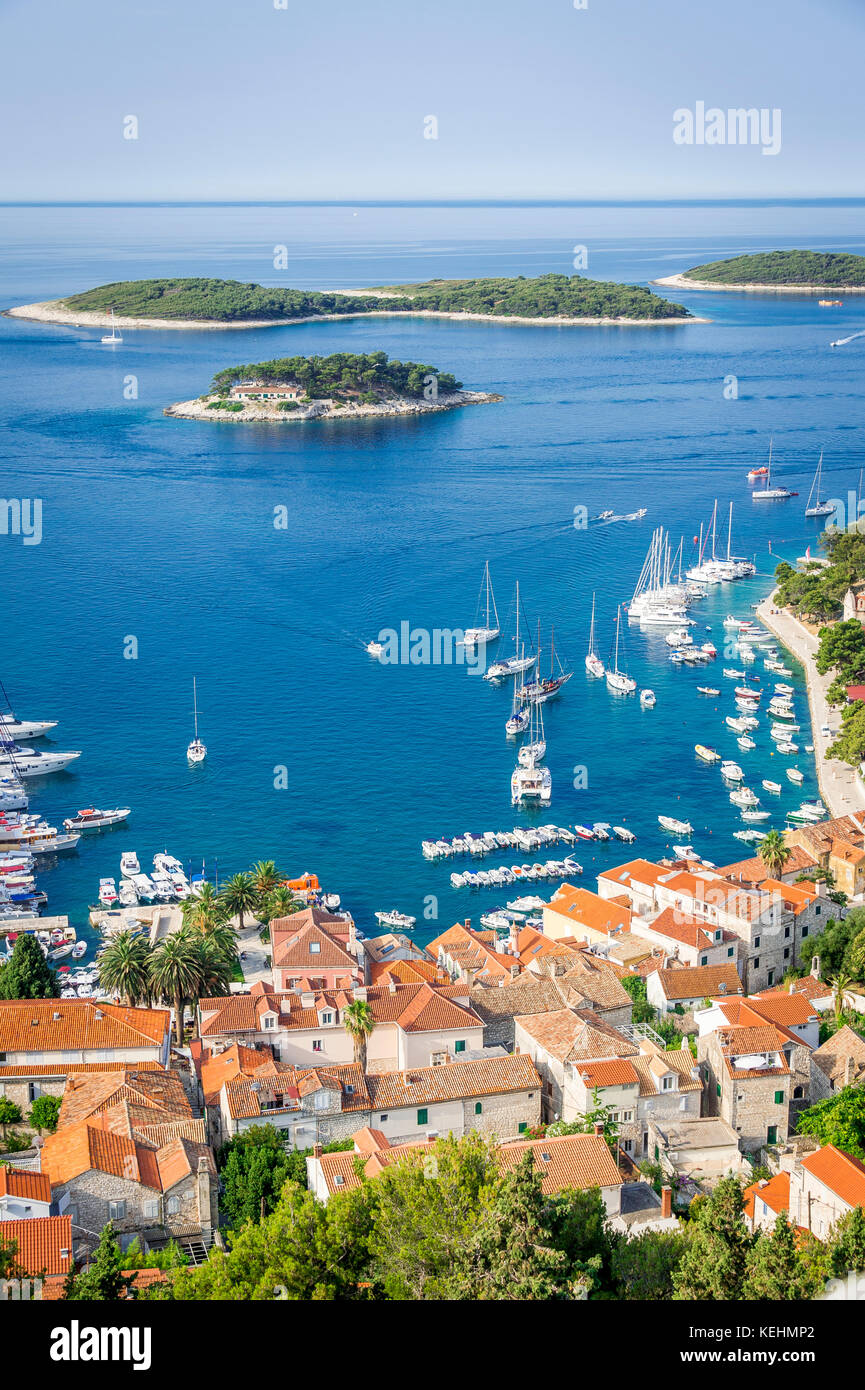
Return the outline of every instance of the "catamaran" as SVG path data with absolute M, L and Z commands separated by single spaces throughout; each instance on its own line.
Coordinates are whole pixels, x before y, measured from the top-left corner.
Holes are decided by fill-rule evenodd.
M 485 625 L 466 629 L 463 640 L 465 646 L 474 646 L 494 641 L 500 634 L 499 621 L 489 571 L 489 562 L 485 562 L 484 577 L 481 588 L 481 595 L 486 594 L 485 613 Z M 495 624 L 491 626 L 491 609 Z M 480 594 L 478 607 L 480 610 L 481 600 Z
M 111 334 L 102 336 L 101 343 L 109 345 L 122 344 L 123 340 L 121 335 L 117 331 L 114 308 L 110 308 Z
M 766 478 L 766 487 L 753 490 L 751 495 L 753 500 L 778 500 L 790 498 L 799 494 L 783 487 L 771 487 L 771 475 L 772 453 L 773 443 L 770 439 L 769 456 Z
M 506 678 L 511 675 L 522 672 L 531 668 L 537 659 L 534 652 L 526 656 L 524 649 L 520 649 L 520 608 L 519 581 L 517 581 L 515 595 L 516 622 L 515 627 L 514 648 L 515 654 L 511 657 L 504 658 L 490 665 L 484 674 L 484 679 L 490 681 Z
M 636 681 L 626 674 L 618 670 L 618 658 L 620 635 L 620 623 L 621 611 L 620 606 L 617 610 L 615 651 L 613 669 L 606 669 L 606 679 L 608 688 L 618 693 L 629 694 L 636 690 Z
M 821 450 L 815 475 L 804 514 L 808 517 L 820 517 L 832 514 L 835 510 L 834 504 L 829 501 L 821 502 L 820 496 L 822 473 L 823 450 Z M 816 501 L 811 504 L 816 490 Z
M 541 764 L 540 759 L 544 754 L 529 757 L 525 762 L 520 758 L 512 774 L 511 781 L 511 790 L 512 804 L 518 805 L 524 801 L 534 802 L 546 805 L 551 801 L 551 774 L 549 769 Z M 530 735 L 530 746 L 543 747 L 545 752 L 545 745 L 542 734 L 541 714 L 538 701 L 530 705 L 531 716 Z
M 197 691 L 196 679 L 194 676 L 193 681 L 194 711 L 194 739 L 188 746 L 187 757 L 190 764 L 195 765 L 203 762 L 207 754 L 206 747 L 199 737 L 198 729 Z
M 585 660 L 586 669 L 589 674 L 597 678 L 602 678 L 605 673 L 603 664 L 595 651 L 595 594 L 593 593 L 592 609 L 589 644 L 589 648 Z

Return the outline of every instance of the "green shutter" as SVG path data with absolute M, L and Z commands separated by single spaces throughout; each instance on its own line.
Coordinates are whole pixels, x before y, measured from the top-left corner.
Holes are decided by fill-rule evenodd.
M 784 1100 L 784 1095 L 783 1091 L 779 1090 L 775 1092 L 775 1104 L 782 1104 Z
M 428 1120 L 428 1112 L 427 1108 L 422 1108 L 417 1110 L 417 1122 L 419 1126 L 427 1125 Z
M 527 1122 L 520 1122 L 518 1126 L 518 1133 L 524 1133 L 528 1127 Z
M 457 1040 L 454 1044 L 454 1049 L 455 1053 L 460 1053 L 465 1051 L 465 1040 Z
M 720 1097 L 721 1095 L 721 1086 L 718 1082 L 716 1088 L 717 1092 L 717 1096 Z
M 729 947 L 727 953 L 728 958 L 734 956 L 735 947 Z
M 477 1116 L 483 1113 L 483 1109 L 482 1103 L 479 1101 L 475 1103 L 474 1112 Z
M 767 1133 L 767 1143 L 771 1145 L 777 1142 L 777 1126 L 769 1126 Z

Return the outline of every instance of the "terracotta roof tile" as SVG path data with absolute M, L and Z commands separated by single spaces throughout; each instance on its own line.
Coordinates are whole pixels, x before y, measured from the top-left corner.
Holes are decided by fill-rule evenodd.
M 622 1178 L 608 1146 L 602 1136 L 591 1134 L 549 1137 L 539 1140 L 510 1142 L 499 1147 L 499 1159 L 505 1170 L 515 1168 L 527 1152 L 533 1153 L 535 1171 L 543 1174 L 542 1189 L 547 1196 L 568 1189 L 585 1189 L 593 1187 L 622 1187 Z
M 602 898 L 589 890 L 564 883 L 550 900 L 547 910 L 568 918 L 578 932 L 581 925 L 595 931 L 610 934 L 629 931 L 632 918 L 631 909 Z
M 801 1166 L 826 1186 L 850 1207 L 865 1206 L 865 1163 L 830 1144 L 801 1160 Z
M 99 1051 L 162 1045 L 169 1032 L 170 1013 L 163 1009 L 130 1008 L 101 1001 L 58 999 L 0 1001 L 0 1053 L 65 1051 L 78 1050 Z
M 478 1096 L 513 1093 L 525 1090 L 540 1091 L 541 1080 L 529 1056 L 517 1054 L 474 1061 L 456 1061 L 433 1067 L 373 1075 L 367 1078 L 372 1110 L 381 1111 L 415 1105 L 423 1106 L 453 1099 L 466 1099 Z
M 43 1271 L 46 1276 L 67 1274 L 72 1266 L 72 1245 L 71 1216 L 60 1215 L 7 1221 L 0 1221 L 0 1240 L 15 1242 L 17 1247 L 16 1262 L 29 1275 L 37 1278 Z
M 28 1200 L 51 1203 L 51 1184 L 46 1174 L 17 1169 L 5 1164 L 0 1164 L 0 1197 L 7 1196 Z
M 719 994 L 734 995 L 743 993 L 743 987 L 735 965 L 731 963 L 717 965 L 658 970 L 659 983 L 668 1001 L 676 1001 L 693 998 L 709 998 Z

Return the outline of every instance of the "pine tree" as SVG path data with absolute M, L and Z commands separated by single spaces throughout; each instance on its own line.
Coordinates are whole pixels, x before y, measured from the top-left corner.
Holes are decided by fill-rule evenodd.
M 797 1248 L 796 1229 L 790 1222 L 786 1213 L 782 1211 L 777 1218 L 772 1232 L 761 1232 L 748 1255 L 748 1264 L 743 1293 L 745 1299 L 757 1301 L 809 1300 L 817 1291 Z
M 34 935 L 29 933 L 21 933 L 15 943 L 11 959 L 0 972 L 0 998 L 7 1000 L 46 998 L 56 998 L 59 994 L 55 972 L 50 968 Z
M 567 1255 L 555 1248 L 547 1200 L 542 1193 L 540 1174 L 535 1172 L 533 1151 L 529 1151 L 502 1180 L 493 1200 L 481 1216 L 475 1232 L 464 1251 L 458 1254 L 449 1295 L 452 1299 L 534 1301 L 575 1297 L 575 1290 L 570 1286 Z
M 865 1213 L 861 1207 L 857 1206 L 837 1222 L 832 1231 L 829 1241 L 829 1261 L 831 1274 L 836 1277 L 842 1277 L 850 1271 L 861 1272 L 865 1271 Z
M 124 1276 L 123 1271 L 123 1256 L 115 1238 L 113 1225 L 110 1221 L 103 1229 L 95 1255 L 88 1269 L 81 1274 L 71 1273 L 66 1282 L 66 1299 L 74 1301 L 116 1301 L 134 1296 L 134 1276 Z
M 742 1188 L 736 1177 L 726 1177 L 720 1181 L 710 1196 L 703 1201 L 693 1223 L 695 1227 L 691 1241 L 678 1268 L 673 1275 L 674 1300 L 725 1301 L 741 1299 L 749 1252 L 753 1239 L 744 1223 Z

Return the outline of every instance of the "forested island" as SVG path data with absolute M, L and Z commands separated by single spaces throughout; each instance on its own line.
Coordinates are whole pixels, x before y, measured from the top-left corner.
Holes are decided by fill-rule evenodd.
M 317 319 L 374 314 L 422 314 L 529 322 L 586 323 L 661 323 L 694 320 L 689 311 L 639 286 L 593 281 L 577 275 L 546 274 L 542 276 L 456 280 L 441 280 L 340 293 L 269 287 L 225 279 L 179 278 L 115 282 L 58 300 L 7 310 L 11 316 L 84 326 L 106 326 L 113 312 L 118 327 L 205 327 L 222 328 L 283 325 Z
M 440 371 L 431 365 L 389 359 L 384 351 L 363 354 L 337 353 L 326 357 L 298 356 L 226 368 L 216 373 L 207 392 L 196 400 L 168 406 L 164 414 L 184 418 L 257 421 L 264 420 L 280 421 L 345 417 L 418 414 L 501 400 L 497 394 L 466 391 L 453 373 Z
M 823 253 L 801 250 L 781 250 L 773 252 L 743 255 L 702 265 L 673 276 L 658 279 L 653 283 L 668 287 L 790 292 L 819 292 L 837 290 L 860 293 L 865 292 L 865 257 L 847 253 Z

